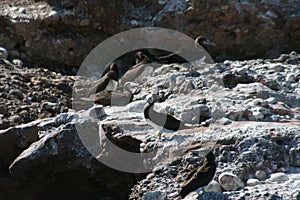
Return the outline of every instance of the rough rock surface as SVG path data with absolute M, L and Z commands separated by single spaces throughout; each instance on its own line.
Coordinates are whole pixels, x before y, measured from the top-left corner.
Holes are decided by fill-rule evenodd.
M 0 62 L 0 130 L 5 129 L 11 126 L 27 123 L 39 118 L 43 118 L 52 117 L 62 112 L 67 112 L 71 105 L 72 88 L 74 81 L 73 76 L 64 76 L 59 73 L 52 72 L 47 69 L 37 68 L 29 68 L 22 66 L 18 66 L 11 63 L 5 64 Z
M 3 61 L 1 69 L 9 78 L 1 79 L 1 85 L 8 88 L 1 94 L 4 102 L 2 119 L 8 121 L 10 128 L 0 131 L 0 165 L 0 196 L 6 199 L 125 199 L 150 199 L 157 198 L 178 199 L 182 184 L 190 171 L 201 165 L 204 157 L 199 154 L 199 147 L 207 142 L 216 141 L 215 154 L 218 167 L 213 182 L 215 189 L 203 188 L 190 193 L 185 199 L 300 199 L 300 120 L 300 79 L 299 54 L 293 52 L 271 60 L 226 61 L 222 63 L 198 65 L 193 69 L 199 73 L 193 74 L 184 66 L 164 65 L 165 74 L 146 77 L 138 94 L 134 96 L 133 102 L 125 106 L 98 106 L 86 110 L 71 108 L 69 103 L 64 104 L 65 109 L 54 112 L 51 118 L 38 119 L 39 109 L 29 110 L 34 117 L 26 124 L 15 126 L 9 122 L 16 120 L 4 114 L 20 112 L 20 106 L 6 106 L 17 102 L 26 99 L 31 87 L 36 87 L 44 82 L 30 83 L 49 75 L 42 90 L 37 92 L 37 99 L 46 91 L 52 91 L 53 95 L 44 95 L 52 100 L 58 95 L 56 100 L 38 106 L 44 108 L 53 107 L 58 101 L 67 102 L 71 101 L 70 92 L 57 90 L 53 84 L 63 81 L 69 88 L 74 84 L 74 80 L 83 80 L 83 77 L 62 76 L 49 70 L 19 67 Z M 173 94 L 163 103 L 156 103 L 154 109 L 174 115 L 195 127 L 173 133 L 163 133 L 164 139 L 155 140 L 156 131 L 143 118 L 144 97 L 157 88 L 172 89 Z M 114 158 L 121 161 L 123 156 L 109 148 L 111 142 L 122 149 L 139 154 L 138 161 L 118 164 L 126 169 L 142 164 L 140 170 L 150 170 L 146 173 L 132 174 L 115 170 L 99 162 L 92 155 L 98 155 L 98 159 Z M 224 173 L 231 173 L 243 182 L 244 187 L 233 191 L 220 190 L 219 176 Z M 18 81 L 29 87 L 16 87 L 9 81 L 12 76 L 19 77 L 29 70 L 33 81 Z M 143 157 L 144 154 L 155 149 L 153 157 Z M 90 138 L 90 133 L 96 133 L 96 138 Z M 99 133 L 103 134 L 107 137 L 100 137 Z M 30 103 L 29 108 L 36 108 Z M 178 148 L 188 151 L 178 151 Z M 15 98 L 8 98 L 11 94 Z M 87 143 L 90 148 L 85 149 Z M 194 120 L 190 115 L 195 115 Z
M 105 39 L 117 33 L 137 27 L 156 26 L 168 28 L 180 31 L 193 38 L 199 35 L 204 35 L 217 44 L 215 48 L 209 49 L 212 55 L 217 61 L 230 58 L 239 59 L 265 57 L 274 58 L 284 53 L 300 49 L 298 41 L 300 40 L 299 26 L 300 22 L 299 5 L 298 0 L 284 1 L 286 0 L 268 1 L 261 0 L 249 1 L 211 0 L 207 1 L 181 0 L 148 0 L 144 1 L 126 0 L 100 1 L 95 0 L 75 1 L 65 0 L 61 1 L 51 0 L 1 0 L 0 5 L 0 37 L 1 45 L 7 49 L 10 56 L 21 59 L 27 63 L 53 68 L 58 71 L 75 73 L 85 57 L 94 47 Z M 48 56 L 43 56 L 46 51 Z

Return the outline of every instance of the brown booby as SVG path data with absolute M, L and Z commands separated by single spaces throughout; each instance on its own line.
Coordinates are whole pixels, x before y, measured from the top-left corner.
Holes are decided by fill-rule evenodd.
M 215 157 L 213 153 L 213 149 L 203 149 L 203 153 L 202 154 L 206 155 L 204 160 L 201 166 L 198 168 L 190 172 L 187 178 L 184 182 L 182 186 L 182 191 L 181 189 L 180 195 L 182 199 L 186 196 L 191 192 L 201 187 L 208 185 L 211 180 L 212 180 L 214 176 L 216 171 L 217 165 L 215 161 Z M 209 151 L 208 153 L 206 152 Z
M 188 61 L 184 58 L 179 55 L 180 53 L 185 52 L 185 54 L 188 52 L 194 53 L 198 53 L 198 51 L 194 51 L 191 49 L 180 49 L 176 52 L 171 52 L 163 50 L 157 49 L 147 49 L 146 52 L 145 52 L 150 59 L 159 63 L 167 64 L 178 63 L 187 63 Z M 216 46 L 216 44 L 210 41 L 210 40 L 203 36 L 198 36 L 195 40 L 195 48 L 197 48 L 197 44 L 198 44 L 204 48 L 206 51 L 208 48 L 208 46 Z
M 117 66 L 119 73 L 119 77 L 121 77 L 133 66 L 139 63 L 138 52 L 139 52 L 138 50 L 134 50 L 134 51 L 129 52 L 122 55 L 112 62 Z M 104 77 L 110 70 L 110 65 L 108 65 L 103 72 L 101 77 Z
M 137 52 L 136 54 L 136 58 L 137 64 L 131 67 L 123 76 L 120 81 L 120 85 L 122 85 L 127 82 L 143 83 L 142 82 L 143 77 L 151 76 L 154 70 L 154 66 L 153 64 L 149 65 L 145 65 L 150 61 L 150 59 L 145 53 L 141 52 Z
M 183 121 L 177 119 L 171 115 L 157 112 L 154 109 L 154 103 L 157 102 L 161 102 L 165 100 L 167 98 L 163 95 L 164 96 L 158 96 L 156 93 L 146 97 L 147 104 L 144 107 L 144 117 L 149 124 L 156 129 L 159 130 L 158 137 L 161 138 L 161 134 L 164 132 L 172 132 L 177 131 L 183 129 L 188 129 L 192 127 L 190 127 L 185 125 Z
M 114 63 L 112 63 L 109 68 L 109 70 L 105 75 L 95 82 L 94 86 L 90 88 L 88 94 L 89 96 L 93 94 L 98 93 L 106 89 L 106 88 L 110 81 L 115 80 L 113 81 L 118 81 L 119 77 L 119 71 L 116 64 Z
M 118 91 L 104 90 L 93 95 L 91 95 L 91 98 L 94 103 L 99 104 L 105 106 L 115 105 L 118 106 L 126 105 L 131 102 L 132 102 L 133 98 L 133 96 L 139 92 L 139 89 L 136 88 L 137 86 L 138 85 L 131 82 L 126 82 L 122 90 Z M 125 90 L 123 90 L 124 87 Z

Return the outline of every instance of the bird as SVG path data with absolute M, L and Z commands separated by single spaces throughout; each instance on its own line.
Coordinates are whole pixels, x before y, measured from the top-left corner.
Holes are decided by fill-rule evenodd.
M 106 89 L 106 88 L 111 81 L 118 81 L 119 77 L 119 71 L 116 64 L 114 63 L 112 63 L 109 68 L 109 70 L 105 75 L 95 82 L 94 86 L 90 88 L 88 94 L 89 96 L 93 94 L 98 93 Z
M 138 88 L 138 84 L 137 84 L 130 82 L 126 82 L 123 88 L 119 88 L 115 91 L 109 90 L 104 90 L 96 94 L 89 96 L 92 98 L 87 100 L 90 101 L 91 101 L 95 103 L 95 104 L 99 104 L 105 106 L 112 106 L 110 105 L 121 106 L 126 105 L 131 102 L 132 102 L 134 95 L 136 95 L 141 90 Z
M 165 64 L 180 63 L 186 63 L 189 61 L 179 55 L 179 54 L 190 55 L 188 56 L 196 59 L 199 59 L 199 52 L 198 50 L 182 48 L 175 52 L 165 51 L 167 50 L 155 49 L 150 48 L 144 51 L 144 52 L 151 60 L 156 62 Z M 208 48 L 208 46 L 215 46 L 217 45 L 205 37 L 203 36 L 199 36 L 195 38 L 195 49 L 199 48 L 197 46 L 199 45 L 203 47 L 206 51 Z
M 137 50 L 135 50 L 130 52 L 129 52 L 122 55 L 116 59 L 111 63 L 113 63 L 115 64 L 119 72 L 119 78 L 123 76 L 131 67 L 139 63 L 142 59 L 143 58 L 138 56 L 142 56 L 138 53 L 141 51 Z M 104 70 L 101 77 L 105 76 L 110 70 L 110 65 L 108 65 Z
M 174 116 L 167 114 L 160 113 L 154 110 L 154 103 L 156 102 L 160 102 L 164 101 L 167 97 L 163 94 L 158 94 L 160 95 L 153 93 L 155 94 L 148 95 L 146 98 L 147 103 L 145 104 L 143 112 L 144 112 L 144 117 L 147 122 L 153 127 L 158 130 L 159 130 L 158 134 L 158 138 L 161 139 L 161 136 L 163 132 L 174 132 L 183 129 L 189 129 L 193 127 L 186 126 L 183 121 L 180 120 L 175 118 Z
M 150 62 L 150 59 L 145 53 L 141 52 L 137 52 L 136 54 L 136 58 L 137 64 L 133 66 L 124 74 L 120 80 L 120 85 L 122 85 L 127 82 L 143 83 L 143 78 L 146 77 L 151 76 L 155 68 L 159 66 L 153 65 L 155 64 L 147 65 L 146 63 Z
M 213 152 L 213 148 L 207 148 L 205 149 L 200 149 L 202 150 L 202 154 L 206 155 L 204 160 L 201 166 L 198 168 L 194 170 L 189 173 L 187 178 L 182 185 L 182 187 L 181 191 L 179 195 L 180 195 L 182 199 L 186 196 L 191 192 L 201 187 L 208 185 L 213 178 L 215 174 L 217 166 L 216 162 L 215 161 L 215 156 Z

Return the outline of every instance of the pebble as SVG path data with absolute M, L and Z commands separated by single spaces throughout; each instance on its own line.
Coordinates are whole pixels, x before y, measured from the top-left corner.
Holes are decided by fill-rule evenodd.
M 267 173 L 264 171 L 258 170 L 257 172 L 256 170 L 255 176 L 258 180 L 262 181 L 267 179 Z
M 153 191 L 145 193 L 144 198 L 144 200 L 165 200 L 167 196 L 166 191 L 154 190 L 156 191 Z
M 20 67 L 24 66 L 23 65 L 23 62 L 21 60 L 17 59 L 13 59 L 12 63 L 17 66 Z
M 10 122 L 14 124 L 19 124 L 23 122 L 23 119 L 18 115 L 13 115 L 15 116 L 11 116 L 9 119 Z
M 217 181 L 213 180 L 205 187 L 204 191 L 207 192 L 222 192 L 222 188 L 221 186 Z
M 226 118 L 222 118 L 218 120 L 219 123 L 223 125 L 228 125 L 232 123 L 232 121 L 230 119 Z
M 0 47 L 0 59 L 7 59 L 8 57 L 8 53 L 6 49 L 2 47 Z
M 269 104 L 273 104 L 277 103 L 277 102 L 276 98 L 272 97 L 270 97 L 264 101 L 268 102 L 266 103 Z
M 289 179 L 287 175 L 285 173 L 279 172 L 280 173 L 275 173 L 271 174 L 269 179 L 266 181 L 277 182 L 283 182 L 288 180 Z
M 222 188 L 227 191 L 234 191 L 240 188 L 242 188 L 244 187 L 244 183 L 242 182 L 240 178 L 233 174 L 228 172 L 224 172 L 220 174 L 218 180 Z
M 247 185 L 250 186 L 254 186 L 259 184 L 261 182 L 257 179 L 248 179 L 247 181 Z

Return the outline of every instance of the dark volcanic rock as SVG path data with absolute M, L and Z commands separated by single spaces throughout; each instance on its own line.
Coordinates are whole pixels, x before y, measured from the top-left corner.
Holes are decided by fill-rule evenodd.
M 63 125 L 58 128 L 54 128 L 54 124 L 59 122 L 57 117 L 55 121 L 40 123 L 40 129 L 48 130 L 42 138 L 30 146 L 17 157 L 12 163 L 9 168 L 10 175 L 5 182 L 9 182 L 17 181 L 18 187 L 14 186 L 8 188 L 5 197 L 13 199 L 25 198 L 30 199 L 98 199 L 108 198 L 115 199 L 126 199 L 130 192 L 130 187 L 143 176 L 138 174 L 134 175 L 129 173 L 121 172 L 110 168 L 104 165 L 94 158 L 86 149 L 83 145 L 78 135 L 74 124 Z M 120 137 L 119 139 L 115 138 L 116 141 L 121 140 L 121 143 L 130 143 L 130 139 Z M 95 123 L 85 122 L 89 126 L 95 126 Z M 13 192 L 18 188 L 18 193 Z M 53 128 L 47 125 L 52 124 Z
M 208 50 L 216 60 L 253 58 L 262 57 L 274 58 L 285 52 L 289 52 L 293 50 L 299 50 L 299 43 L 295 42 L 300 40 L 299 27 L 299 5 L 298 0 L 286 1 L 282 0 L 276 1 L 238 1 L 234 2 L 229 0 L 193 1 L 189 0 L 163 1 L 154 0 L 140 1 L 127 0 L 123 1 L 117 0 L 100 2 L 95 0 L 81 1 L 61 1 L 51 0 L 31 1 L 27 0 L 21 1 L 5 1 L 0 2 L 0 22 L 1 32 L 0 37 L 1 43 L 8 51 L 10 55 L 16 58 L 21 58 L 24 62 L 50 67 L 63 72 L 76 72 L 71 68 L 78 68 L 91 49 L 108 37 L 125 30 L 147 26 L 158 26 L 178 30 L 194 38 L 200 34 L 205 36 L 216 43 L 216 47 Z M 281 58 L 289 63 L 299 62 L 299 60 Z

